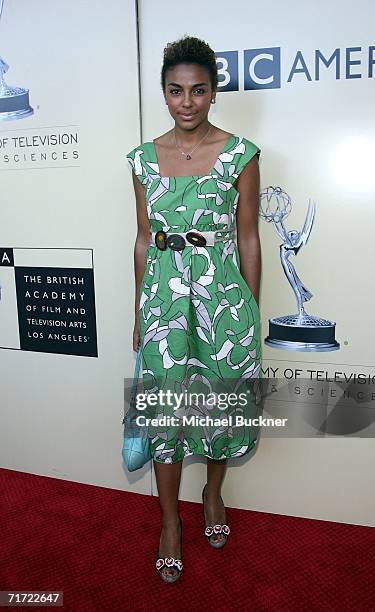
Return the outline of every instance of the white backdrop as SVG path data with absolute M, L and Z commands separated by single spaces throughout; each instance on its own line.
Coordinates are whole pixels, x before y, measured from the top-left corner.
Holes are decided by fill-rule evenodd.
M 187 34 L 205 39 L 217 53 L 238 51 L 239 91 L 220 92 L 210 118 L 213 123 L 253 141 L 261 148 L 261 188 L 279 185 L 290 195 L 294 208 L 286 221 L 287 229 L 302 229 L 310 197 L 316 202 L 316 217 L 309 241 L 294 261 L 299 275 L 314 295 L 305 306 L 308 313 L 335 321 L 340 350 L 332 352 L 294 352 L 263 346 L 264 367 L 278 368 L 278 376 L 287 368 L 333 372 L 374 374 L 374 327 L 372 323 L 375 292 L 368 275 L 374 256 L 373 236 L 375 180 L 372 165 L 375 151 L 374 92 L 374 75 L 369 78 L 369 47 L 374 44 L 372 23 L 375 16 L 374 4 L 368 0 L 360 0 L 354 8 L 349 0 L 327 2 L 301 3 L 294 0 L 257 2 L 241 0 L 233 4 L 219 0 L 204 3 L 194 0 L 179 15 L 173 0 L 164 0 L 156 4 L 149 0 L 140 0 L 141 70 L 143 141 L 151 140 L 172 127 L 159 84 L 164 44 Z M 257 454 L 249 461 L 232 463 L 225 482 L 226 502 L 231 505 L 257 510 L 362 524 L 374 524 L 375 498 L 371 484 L 375 467 L 373 438 L 332 437 L 327 438 L 261 438 Z M 263 267 L 261 290 L 262 338 L 268 336 L 268 321 L 270 317 L 296 312 L 296 301 L 280 265 L 279 252 L 280 239 L 272 225 L 260 221 Z M 244 50 L 258 50 L 254 55 L 270 48 L 280 48 L 280 88 L 244 90 Z M 203 465 L 189 462 L 183 477 L 182 497 L 199 502 Z M 315 62 L 317 51 L 328 60 L 337 48 L 339 75 L 334 60 L 328 67 L 319 59 L 319 79 L 316 79 Z M 287 82 L 295 61 L 297 70 Z
M 89 267 L 93 259 L 95 304 L 89 304 L 96 316 L 98 357 L 70 354 L 78 342 L 66 342 L 66 354 L 38 351 L 37 341 L 34 350 L 20 350 L 17 339 L 0 324 L 1 396 L 0 462 L 2 467 L 82 482 L 146 492 L 150 492 L 150 474 L 137 474 L 134 484 L 129 482 L 121 459 L 124 375 L 131 376 L 134 366 L 131 319 L 128 314 L 133 312 L 133 248 L 136 217 L 125 154 L 139 137 L 136 25 L 134 1 L 112 1 L 105 8 L 100 0 L 76 0 L 66 3 L 37 0 L 5 0 L 0 27 L 0 55 L 10 65 L 5 77 L 7 83 L 29 88 L 34 114 L 24 119 L 0 122 L 0 138 L 9 137 L 6 149 L 0 149 L 1 208 L 1 246 L 15 248 L 19 266 L 21 249 L 25 249 L 21 265 L 35 266 L 38 253 L 40 266 Z M 0 275 L 4 284 L 0 306 L 0 321 L 11 320 L 13 333 L 17 319 L 14 290 L 4 282 L 14 270 L 0 267 Z M 67 147 L 41 144 L 40 137 L 64 132 L 77 134 L 78 143 Z M 24 147 L 21 152 L 27 156 L 19 162 L 14 161 L 15 150 L 11 139 L 16 136 L 34 138 L 34 146 Z M 78 158 L 73 158 L 72 150 L 78 151 Z M 89 253 L 83 264 L 82 253 Z

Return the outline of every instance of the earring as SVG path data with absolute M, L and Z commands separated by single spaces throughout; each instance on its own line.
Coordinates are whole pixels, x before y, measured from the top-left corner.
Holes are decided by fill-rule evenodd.
M 212 99 L 211 102 L 213 104 L 215 104 L 216 100 L 214 99 Z

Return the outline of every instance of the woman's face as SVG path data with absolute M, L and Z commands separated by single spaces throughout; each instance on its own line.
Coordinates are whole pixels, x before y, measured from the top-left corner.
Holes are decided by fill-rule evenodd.
M 206 121 L 210 106 L 215 93 L 212 89 L 208 70 L 200 65 L 194 64 L 185 64 L 181 63 L 167 70 L 165 77 L 165 86 L 164 95 L 169 111 L 177 126 L 184 130 L 192 130 L 200 125 L 201 123 Z

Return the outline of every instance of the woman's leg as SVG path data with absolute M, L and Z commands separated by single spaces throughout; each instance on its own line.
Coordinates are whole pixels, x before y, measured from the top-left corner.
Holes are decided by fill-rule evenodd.
M 207 457 L 207 485 L 205 490 L 204 501 L 205 512 L 208 523 L 217 524 L 223 524 L 225 521 L 225 507 L 220 499 L 222 483 L 224 479 L 227 465 L 227 460 L 214 460 Z M 218 542 L 226 537 L 222 534 L 216 534 L 211 537 L 211 540 Z
M 159 549 L 160 557 L 167 557 L 180 558 L 180 552 L 179 548 L 180 538 L 180 530 L 178 506 L 178 500 L 182 467 L 182 461 L 171 464 L 164 464 L 153 460 L 159 496 L 159 501 L 162 514 L 162 528 L 160 536 Z M 164 566 L 163 573 L 171 576 L 176 573 L 175 567 L 169 568 Z

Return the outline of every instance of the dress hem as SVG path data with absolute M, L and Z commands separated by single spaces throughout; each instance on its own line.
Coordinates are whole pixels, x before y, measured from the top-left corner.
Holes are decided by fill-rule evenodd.
M 206 457 L 213 460 L 218 461 L 224 461 L 230 459 L 238 459 L 244 456 L 253 450 L 258 442 L 258 437 L 251 446 L 244 452 L 239 455 L 232 455 L 222 458 L 216 458 L 212 456 L 203 453 L 199 453 L 189 452 L 184 454 L 184 456 L 176 461 L 161 461 L 153 457 L 150 459 L 160 464 L 172 465 L 178 463 L 182 461 L 187 457 L 193 456 L 202 457 Z

